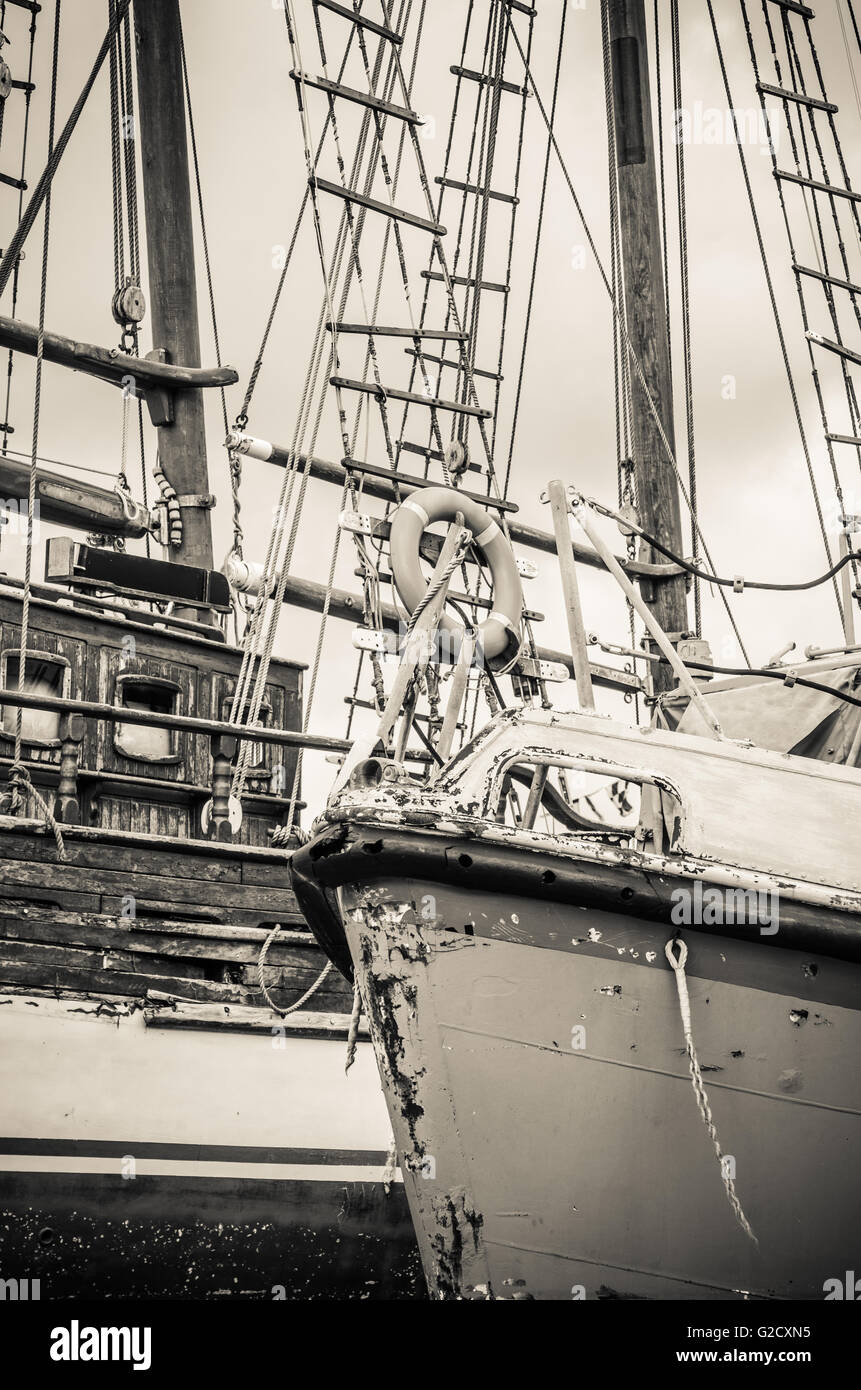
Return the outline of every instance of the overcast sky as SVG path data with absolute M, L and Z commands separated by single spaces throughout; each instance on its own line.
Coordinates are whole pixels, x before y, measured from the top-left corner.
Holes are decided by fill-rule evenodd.
M 695 414 L 701 525 L 719 572 L 789 581 L 822 572 L 824 557 L 734 142 L 713 137 L 726 105 L 704 0 L 681 0 L 683 89 L 693 137 L 686 150 Z M 185 0 L 182 7 L 223 353 L 241 376 L 227 403 L 231 418 L 239 408 L 305 183 L 303 150 L 281 0 Z M 553 160 L 511 489 L 525 520 L 550 529 L 538 495 L 555 475 L 612 504 L 617 492 L 609 305 L 563 180 Z M 114 344 L 108 87 L 102 74 L 54 183 L 47 328 L 108 346 Z M 599 4 L 569 5 L 557 136 L 603 257 L 608 255 L 607 159 Z M 323 287 L 310 223 L 301 235 L 251 411 L 249 432 L 289 444 Z M 46 365 L 39 453 L 112 472 L 119 466 L 121 405 L 109 387 Z M 760 141 L 746 148 L 825 509 L 832 530 L 836 511 L 768 151 Z M 466 6 L 463 0 L 428 0 L 412 105 L 427 118 L 420 145 L 431 178 L 441 171 Z M 831 644 L 841 636 L 832 592 L 827 588 L 796 596 L 743 594 L 733 605 L 752 658 L 761 663 L 787 642 Z M 504 468 L 545 144 L 542 121 L 532 100 L 526 126 L 497 463 Z M 850 173 L 858 179 L 859 109 L 839 19 L 848 26 L 846 0 L 819 0 L 814 30 Z M 64 121 L 102 39 L 106 7 L 102 0 L 65 0 L 62 17 L 58 121 Z M 348 625 L 332 622 L 311 723 L 314 730 L 342 735 L 355 661 Z M 310 487 L 292 571 L 325 583 L 339 500 L 337 490 L 316 482 Z M 263 558 L 282 473 L 248 460 L 243 501 L 247 557 Z M 28 178 L 33 186 L 45 157 L 52 4 L 47 0 L 39 18 Z M 738 107 L 756 111 L 757 103 L 737 0 L 714 0 Z M 581 576 L 587 625 L 611 641 L 627 642 L 625 610 L 608 579 L 588 570 Z M 206 401 L 211 480 L 219 499 L 214 521 L 219 564 L 230 542 L 230 504 L 219 401 Z M 549 556 L 540 555 L 541 576 L 527 590 L 529 606 L 547 613 L 537 639 L 549 648 L 567 645 L 558 584 Z M 563 0 L 540 0 L 533 47 L 535 80 L 548 104 Z M 286 610 L 279 631 L 278 653 L 308 662 L 313 654 L 317 617 Z M 29 450 L 33 364 L 23 359 L 16 368 L 10 414 L 16 448 Z M 721 605 L 704 593 L 704 626 L 717 660 L 740 661 Z M 37 316 L 41 222 L 29 239 L 18 314 L 33 323 Z M 7 7 L 5 55 L 16 77 L 26 76 L 27 15 Z M 0 171 L 17 172 L 23 96 L 15 91 L 7 102 Z M 509 96 L 494 185 L 505 190 L 513 177 L 515 97 Z M 420 301 L 428 246 L 425 233 L 404 235 L 415 301 Z M 295 0 L 307 72 L 322 72 L 307 0 Z M 486 277 L 503 280 L 507 243 L 501 221 L 491 222 Z M 341 458 L 334 399 L 327 401 L 316 453 Z M 17 194 L 0 188 L 0 244 L 7 245 L 17 217 Z M 414 170 L 405 157 L 399 203 L 422 212 Z M 799 257 L 816 264 L 801 202 L 793 205 Z M 308 797 L 318 801 L 333 770 L 308 758 Z M 347 25 L 327 17 L 330 76 L 334 74 Z M 861 512 L 857 465 L 844 449 L 848 502 Z M 681 358 L 676 351 L 677 437 L 682 458 L 684 433 Z M 204 362 L 214 361 L 201 266 L 201 320 Z M 343 544 L 339 585 L 356 590 L 352 545 Z M 406 386 L 409 362 L 401 355 L 385 359 L 391 385 Z M 315 141 L 325 116 L 325 97 L 311 93 L 307 108 Z M 479 353 L 480 366 L 496 366 L 490 317 Z M 811 327 L 831 335 L 823 300 L 812 299 Z M 861 271 L 858 243 L 847 219 L 847 251 L 855 279 Z M 681 340 L 677 275 L 671 270 L 674 344 Z M 668 6 L 661 1 L 662 56 L 669 75 Z M 387 462 L 374 425 L 367 440 L 371 462 Z M 6 542 L 2 567 L 20 574 L 21 554 Z M 665 92 L 665 138 L 672 155 L 672 94 Z M 323 209 L 326 247 L 334 240 L 337 210 Z M 348 155 L 356 126 L 344 114 L 341 139 Z M 505 75 L 522 81 L 522 65 L 512 48 Z M 384 301 L 393 316 L 397 285 L 388 280 Z M 455 203 L 451 201 L 447 255 L 453 256 Z M 833 428 L 849 428 L 835 395 Z M 572 685 L 557 688 L 559 704 L 573 704 Z M 607 712 L 625 709 L 615 697 L 598 696 Z M 127 467 L 134 492 L 141 493 L 133 455 Z M 331 151 L 320 173 L 338 178 Z M 350 69 L 351 85 L 362 86 L 359 67 Z M 757 26 L 763 69 L 768 49 Z M 464 177 L 456 157 L 449 173 Z

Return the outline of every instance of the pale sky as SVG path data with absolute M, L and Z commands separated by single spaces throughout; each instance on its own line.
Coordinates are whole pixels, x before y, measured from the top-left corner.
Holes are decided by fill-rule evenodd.
M 681 0 L 684 102 L 693 124 L 686 160 L 696 434 L 701 525 L 720 573 L 783 581 L 822 573 L 824 558 L 734 143 L 712 137 L 726 105 L 704 0 Z M 277 280 L 279 249 L 288 241 L 305 183 L 303 148 L 281 0 L 183 0 L 183 14 L 223 354 L 241 376 L 227 398 L 231 418 L 238 411 Z M 585 235 L 553 160 L 511 491 L 525 521 L 551 529 L 538 497 L 555 475 L 612 505 L 617 494 L 609 304 L 593 263 L 580 257 Z M 46 326 L 82 340 L 114 345 L 108 86 L 103 72 L 55 180 Z M 607 159 L 599 4 L 569 5 L 557 136 L 603 257 L 608 257 Z M 251 411 L 249 432 L 289 444 L 323 286 L 309 222 L 299 241 Z M 111 387 L 45 365 L 40 454 L 113 472 L 119 467 L 121 404 Z M 826 515 L 833 531 L 836 512 L 769 154 L 755 143 L 747 153 Z M 426 118 L 421 144 L 430 179 L 441 171 L 466 5 L 463 0 L 429 0 L 412 105 Z M 743 594 L 733 607 L 755 664 L 787 643 L 830 645 L 841 638 L 833 596 L 828 586 L 798 596 Z M 544 150 L 544 123 L 529 102 L 497 463 L 504 470 Z M 849 169 L 859 184 L 859 108 L 839 21 L 848 24 L 846 0 L 821 0 L 813 26 Z M 105 30 L 105 0 L 65 0 L 62 17 L 58 128 L 75 99 Z M 331 621 L 310 728 L 341 737 L 356 663 L 348 625 Z M 316 481 L 310 485 L 291 573 L 325 583 L 339 500 L 338 490 Z M 246 557 L 263 559 L 282 470 L 248 459 L 243 500 Z M 45 157 L 52 4 L 46 0 L 39 21 L 28 177 L 33 187 Z M 628 642 L 625 610 L 611 579 L 588 569 L 580 575 L 587 626 L 612 642 Z M 219 400 L 206 400 L 217 563 L 230 542 L 230 502 Z M 757 103 L 737 0 L 714 0 L 738 106 L 755 112 Z M 548 616 L 535 635 L 548 648 L 567 646 L 558 577 L 548 555 L 535 555 L 542 573 L 527 589 L 527 603 Z M 548 105 L 562 0 L 539 0 L 533 72 Z M 311 660 L 318 618 L 288 609 L 282 616 L 277 649 L 282 656 Z M 33 363 L 18 360 L 10 408 L 15 448 L 29 450 Z M 741 664 L 722 606 L 703 592 L 704 629 L 717 661 Z M 670 253 L 677 398 L 676 435 L 682 468 L 684 431 L 676 241 L 671 234 Z M 18 314 L 36 322 L 42 221 L 29 237 Z M 17 173 L 23 96 L 16 91 L 7 102 L 0 171 Z M 7 7 L 5 56 L 17 78 L 25 76 L 27 15 Z M 414 300 L 420 304 L 428 245 L 424 233 L 404 233 Z M 309 0 L 295 0 L 307 72 L 321 74 Z M 329 392 L 316 451 L 322 458 L 341 458 L 334 399 Z M 316 809 L 334 770 L 308 754 L 305 793 Z M 17 218 L 17 194 L 0 187 L 0 244 L 7 245 Z M 509 128 L 501 136 L 495 185 L 511 187 L 514 146 Z M 849 505 L 861 512 L 861 491 L 850 450 L 841 458 Z M 336 583 L 357 591 L 353 545 L 345 538 Z M 329 73 L 333 76 L 347 25 L 328 16 Z M 204 362 L 214 361 L 201 260 L 199 283 Z M 417 184 L 405 158 L 400 203 L 422 213 Z M 486 275 L 502 280 L 505 247 L 492 229 Z M 816 265 L 799 201 L 794 222 L 801 259 Z M 325 115 L 325 97 L 311 92 L 307 106 L 315 142 Z M 389 385 L 407 386 L 407 358 L 388 355 Z M 396 282 L 386 281 L 386 318 L 407 323 L 395 304 Z M 22 553 L 6 541 L 1 567 L 20 574 Z M 668 6 L 661 0 L 663 66 L 669 79 Z M 331 247 L 339 207 L 324 207 L 324 238 Z M 672 97 L 666 90 L 664 130 L 672 162 Z M 831 336 L 821 295 L 810 326 Z M 858 241 L 846 233 L 853 278 L 861 272 Z M 599 707 L 628 716 L 619 698 L 599 693 Z M 522 81 L 522 65 L 512 46 L 505 76 Z M 371 430 L 368 458 L 385 465 L 381 441 Z M 456 203 L 449 201 L 446 215 L 452 261 Z M 575 702 L 571 684 L 553 689 L 560 706 Z M 136 496 L 141 492 L 134 452 L 126 468 Z M 347 113 L 341 127 L 345 153 L 356 128 Z M 482 346 L 496 365 L 489 317 Z M 338 178 L 331 152 L 319 172 Z M 757 28 L 764 80 L 768 48 Z M 837 400 L 834 428 L 849 432 Z M 756 25 L 762 25 L 758 4 L 748 4 Z M 368 279 L 375 279 L 369 238 Z

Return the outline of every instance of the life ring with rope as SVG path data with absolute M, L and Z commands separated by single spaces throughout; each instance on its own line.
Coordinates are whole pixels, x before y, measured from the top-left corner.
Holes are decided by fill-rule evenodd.
M 419 563 L 419 547 L 423 532 L 431 523 L 443 521 L 454 523 L 457 513 L 462 513 L 465 527 L 472 533 L 474 546 L 481 551 L 492 576 L 493 609 L 477 631 L 476 648 L 494 672 L 504 672 L 512 667 L 522 649 L 521 622 L 524 604 L 520 577 L 515 558 L 505 534 L 484 508 L 457 490 L 443 487 L 430 487 L 414 494 L 401 503 L 392 515 L 390 535 L 390 550 L 392 573 L 398 594 L 410 614 L 415 611 L 427 591 L 427 582 Z M 448 640 L 440 643 L 441 655 L 450 660 L 456 660 L 463 636 L 463 627 L 443 613 L 439 628 L 446 633 Z

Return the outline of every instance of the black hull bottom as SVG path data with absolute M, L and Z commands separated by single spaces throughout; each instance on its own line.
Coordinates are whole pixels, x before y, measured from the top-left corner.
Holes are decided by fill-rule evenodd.
M 251 1300 L 410 1300 L 427 1295 L 402 1184 L 393 1184 L 387 1197 L 379 1184 L 296 1181 L 152 1177 L 141 1176 L 119 1188 L 115 1175 L 39 1174 L 37 1195 L 32 1174 L 4 1174 L 0 1188 L 0 1276 L 39 1281 L 40 1299 Z

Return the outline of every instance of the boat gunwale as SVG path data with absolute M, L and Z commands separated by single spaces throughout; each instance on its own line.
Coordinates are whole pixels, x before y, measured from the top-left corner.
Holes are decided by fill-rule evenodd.
M 330 822 L 312 841 L 294 852 L 291 868 L 294 892 L 320 946 L 349 980 L 353 974 L 343 923 L 333 901 L 337 889 L 353 884 L 372 885 L 388 878 L 448 883 L 472 893 L 485 891 L 598 909 L 678 927 L 671 921 L 672 889 L 683 886 L 692 891 L 696 883 L 717 886 L 714 875 L 724 869 L 739 890 L 746 885 L 738 867 L 682 856 L 677 863 L 639 851 L 562 855 L 548 845 L 487 835 L 487 822 L 460 818 L 452 830 L 407 824 L 402 811 L 399 825 L 386 824 L 378 814 L 343 816 Z M 763 937 L 757 923 L 697 924 L 684 929 L 694 933 L 748 941 L 852 961 L 861 961 L 861 897 L 857 897 L 857 911 L 847 910 L 838 891 L 831 904 L 790 896 L 781 904 L 779 932 Z M 761 875 L 749 890 L 785 892 L 794 885 L 779 876 Z M 578 844 L 578 852 L 593 848 Z

